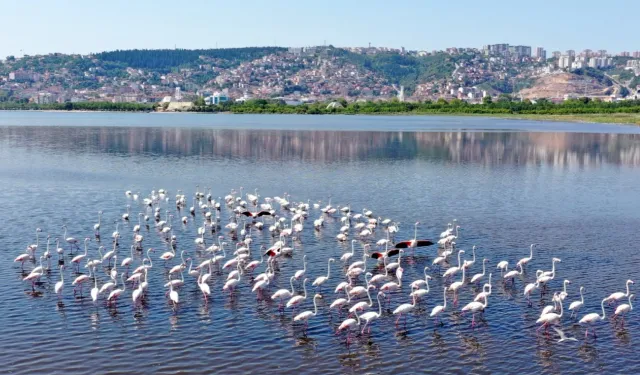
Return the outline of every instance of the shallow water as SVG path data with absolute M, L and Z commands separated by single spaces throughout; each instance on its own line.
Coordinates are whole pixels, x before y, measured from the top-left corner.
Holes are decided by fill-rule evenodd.
M 549 304 L 551 292 L 561 290 L 563 278 L 571 280 L 564 306 L 579 298 L 579 285 L 585 286 L 585 307 L 580 314 L 599 311 L 601 299 L 615 291 L 623 291 L 626 279 L 638 279 L 639 260 L 635 230 L 640 223 L 640 136 L 636 127 L 571 124 L 448 117 L 379 117 L 229 116 L 126 114 L 77 114 L 2 112 L 0 116 L 0 183 L 3 199 L 0 263 L 0 291 L 6 300 L 0 306 L 0 361 L 13 373 L 153 372 L 158 373 L 314 372 L 319 373 L 408 373 L 446 370 L 459 373 L 583 373 L 588 372 L 635 373 L 640 361 L 633 355 L 639 323 L 633 310 L 623 329 L 608 320 L 598 325 L 598 339 L 583 340 L 584 330 L 566 316 L 561 326 L 579 342 L 557 343 L 555 334 L 536 336 L 536 320 L 543 305 Z M 344 318 L 328 312 L 343 263 L 335 262 L 316 317 L 311 319 L 306 334 L 300 325 L 293 325 L 290 310 L 280 315 L 276 303 L 255 297 L 250 279 L 244 276 L 233 299 L 221 291 L 228 271 L 212 276 L 210 302 L 206 305 L 192 277 L 186 274 L 178 308 L 173 309 L 165 295 L 166 270 L 158 257 L 166 248 L 156 230 L 144 231 L 144 248 L 155 247 L 148 298 L 143 305 L 132 306 L 129 285 L 116 309 L 87 299 L 73 298 L 71 279 L 76 276 L 66 253 L 65 288 L 61 302 L 52 291 L 60 276 L 54 254 L 52 270 L 33 294 L 13 259 L 35 240 L 35 227 L 43 228 L 42 238 L 62 236 L 61 225 L 66 223 L 74 238 L 92 237 L 98 210 L 103 210 L 102 242 L 107 248 L 117 219 L 122 236 L 120 258 L 128 257 L 132 226 L 119 219 L 130 203 L 133 217 L 146 208 L 123 195 L 127 189 L 146 195 L 161 188 L 168 189 L 172 200 L 179 188 L 191 197 L 197 185 L 211 187 L 215 199 L 243 186 L 247 193 L 258 187 L 262 198 L 291 194 L 292 201 L 323 201 L 360 210 L 364 207 L 401 223 L 397 239 L 412 239 L 414 221 L 420 221 L 419 237 L 435 239 L 454 217 L 463 228 L 457 245 L 470 260 L 472 244 L 477 246 L 478 260 L 469 273 L 481 272 L 481 259 L 487 257 L 495 287 L 484 317 L 474 329 L 459 311 L 480 287 L 463 285 L 455 310 L 449 297 L 443 326 L 435 326 L 427 314 L 442 301 L 442 278 L 432 269 L 431 293 L 398 329 L 389 313 L 373 324 L 371 334 L 357 335 L 349 348 L 335 329 Z M 328 256 L 338 257 L 350 248 L 335 241 L 340 219 L 327 217 L 324 229 L 316 233 L 311 222 L 322 214 L 312 209 L 293 257 L 281 260 L 270 292 L 289 286 L 289 277 L 302 266 L 302 254 L 307 254 L 309 283 L 326 272 Z M 434 245 L 403 257 L 404 278 L 401 292 L 392 294 L 391 308 L 409 301 L 410 282 L 422 276 L 423 266 L 430 265 L 437 251 Z M 199 262 L 206 255 L 193 244 L 202 213 L 183 227 L 172 203 L 164 205 L 176 216 L 173 223 L 179 249 Z M 545 296 L 536 295 L 530 308 L 522 295 L 523 284 L 533 281 L 535 269 L 551 270 L 551 257 L 560 257 L 556 277 Z M 540 243 L 524 275 L 512 286 L 502 284 L 494 267 L 501 259 L 514 263 L 527 255 L 530 243 Z M 252 231 L 254 259 L 259 245 L 273 243 L 268 231 Z M 89 258 L 97 257 L 97 242 L 89 242 Z M 313 309 L 311 287 L 308 299 L 299 311 Z M 98 269 L 99 284 L 108 280 L 104 270 Z M 221 212 L 223 226 L 231 213 L 225 207 Z M 362 257 L 362 244 L 356 244 L 356 258 Z M 134 253 L 134 265 L 140 264 L 141 253 Z M 378 228 L 375 239 L 384 238 L 384 231 Z M 222 230 L 226 241 L 232 242 L 227 230 Z M 379 272 L 370 260 L 368 270 Z

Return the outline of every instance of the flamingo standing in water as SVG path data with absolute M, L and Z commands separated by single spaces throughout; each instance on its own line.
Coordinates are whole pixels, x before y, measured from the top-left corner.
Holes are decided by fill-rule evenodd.
M 305 333 L 308 326 L 308 320 L 312 317 L 317 315 L 317 299 L 319 299 L 323 298 L 321 294 L 316 294 L 314 297 L 313 301 L 314 305 L 314 311 L 305 311 L 295 316 L 293 320 L 296 322 L 304 321 L 305 323 Z
M 346 341 L 348 346 L 350 343 L 351 329 L 355 327 L 360 325 L 360 319 L 356 311 L 355 315 L 357 319 L 349 318 L 343 321 L 340 325 L 337 330 L 337 334 L 338 333 L 346 329 L 347 331 L 347 336 Z
M 633 309 L 631 301 L 634 297 L 634 296 L 635 295 L 631 294 L 628 299 L 628 304 L 621 304 L 617 307 L 613 316 L 614 320 L 616 320 L 616 325 L 618 317 L 621 317 L 621 326 L 624 327 L 624 315 Z
M 524 267 L 525 266 L 532 260 L 533 256 L 533 247 L 537 245 L 538 244 L 531 244 L 530 247 L 530 255 L 529 257 L 525 257 L 521 259 L 517 262 L 516 266 L 521 265 Z
M 486 294 L 484 297 L 484 303 L 483 303 L 476 301 L 471 302 L 464 306 L 461 311 L 464 312 L 469 311 L 473 314 L 472 321 L 472 327 L 475 327 L 475 314 L 480 311 L 482 312 L 486 309 L 488 302 L 488 297 Z
M 634 284 L 634 281 L 630 280 L 627 280 L 626 285 L 626 293 L 622 292 L 619 292 L 613 293 L 606 298 L 605 298 L 609 304 L 610 304 L 615 301 L 616 302 L 622 299 L 628 297 L 630 292 L 629 288 L 630 284 Z
M 544 327 L 546 331 L 550 325 L 558 323 L 561 319 L 563 315 L 563 308 L 562 301 L 559 301 L 560 309 L 560 315 L 554 312 L 550 312 L 541 316 L 535 323 L 543 323 L 537 330 L 538 331 Z M 554 300 L 557 300 L 557 292 L 554 295 Z
M 365 329 L 369 326 L 369 332 L 370 330 L 370 324 L 377 319 L 381 317 L 382 313 L 382 305 L 380 301 L 380 296 L 384 297 L 384 293 L 383 292 L 379 292 L 377 296 L 378 305 L 379 307 L 379 311 L 377 312 L 373 311 L 367 312 L 361 315 L 360 319 L 365 321 L 365 324 L 362 329 L 361 333 L 364 334 Z
M 60 281 L 56 282 L 55 286 L 54 287 L 54 291 L 58 296 L 60 299 L 62 296 L 62 294 L 64 286 L 64 279 L 63 275 L 64 265 L 60 265 Z
M 443 298 L 444 302 L 443 305 L 439 305 L 434 307 L 429 316 L 434 318 L 434 325 L 438 320 L 438 318 L 441 313 L 446 309 L 446 295 L 447 289 L 445 286 L 443 289 Z M 441 325 L 443 324 L 441 321 Z
M 581 324 L 587 325 L 585 332 L 585 339 L 587 338 L 589 330 L 589 326 L 594 324 L 600 321 L 604 321 L 605 317 L 605 311 L 604 304 L 607 299 L 607 297 L 601 301 L 602 315 L 601 317 L 598 313 L 591 313 L 587 314 L 580 319 L 579 322 Z M 592 335 L 597 338 L 596 332 L 594 327 Z
M 570 310 L 572 311 L 571 316 L 572 317 L 578 310 L 584 306 L 584 301 L 583 292 L 584 288 L 582 285 L 580 288 L 580 294 L 581 300 L 579 301 L 575 301 L 570 304 L 569 309 Z
M 412 304 L 406 303 L 401 305 L 396 308 L 393 312 L 394 315 L 398 315 L 398 317 L 395 322 L 397 327 L 399 321 L 402 316 L 402 314 L 405 314 L 405 327 L 406 325 L 407 314 L 414 310 L 416 305 L 416 301 L 417 295 L 414 294 L 413 298 L 413 302 Z

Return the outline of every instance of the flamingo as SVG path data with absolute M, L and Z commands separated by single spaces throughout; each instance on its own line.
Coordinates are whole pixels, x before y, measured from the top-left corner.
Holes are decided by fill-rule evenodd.
M 617 307 L 613 316 L 617 324 L 617 318 L 621 316 L 621 326 L 624 327 L 624 315 L 633 309 L 633 307 L 631 301 L 634 297 L 634 295 L 630 294 L 628 298 L 628 304 L 621 304 Z
M 303 270 L 297 270 L 294 275 L 294 277 L 297 281 L 298 280 L 305 275 L 306 271 L 307 262 L 306 261 L 307 256 L 305 254 L 303 257 Z
M 514 270 L 508 272 L 503 276 L 503 280 L 507 280 L 507 279 L 511 278 L 513 285 L 515 282 L 515 277 L 521 275 L 522 275 L 523 271 L 522 264 L 520 264 L 516 265 L 520 267 L 520 271 Z
M 330 275 L 330 264 L 336 260 L 332 258 L 329 258 L 328 263 L 328 269 L 327 276 L 321 276 L 315 279 L 311 286 L 320 287 L 329 279 Z
M 508 266 L 508 261 L 503 260 L 498 263 L 496 268 L 501 270 L 501 274 L 502 274 L 507 270 Z
M 395 255 L 397 252 L 398 256 L 398 260 L 397 262 L 393 262 L 386 265 L 385 269 L 389 271 L 393 271 L 399 268 L 401 264 L 401 259 L 402 255 L 404 252 L 404 250 L 398 250 L 394 249 L 390 251 L 387 251 L 387 257 Z
M 530 299 L 530 296 L 534 289 L 537 289 L 539 286 L 539 282 L 537 281 L 534 283 L 530 283 L 525 286 L 523 294 L 524 295 L 526 296 L 528 303 L 529 306 L 533 305 Z
M 463 264 L 463 268 L 467 268 L 467 269 L 475 264 L 476 259 L 475 252 L 476 247 L 475 244 L 472 248 L 472 260 L 465 260 Z
M 482 273 L 475 274 L 471 279 L 469 283 L 474 284 L 480 281 L 485 275 L 485 265 L 488 260 L 487 258 L 484 258 L 482 264 Z
M 223 290 L 227 290 L 229 291 L 229 295 L 231 295 L 231 294 L 235 288 L 239 283 L 241 279 L 242 273 L 239 273 L 237 278 L 231 279 L 232 280 L 227 280 L 223 287 Z M 240 266 L 238 262 L 237 266 L 240 270 Z
M 488 301 L 488 297 L 486 294 L 484 297 L 484 303 L 483 303 L 476 301 L 471 302 L 464 306 L 461 311 L 464 312 L 469 311 L 473 314 L 472 317 L 472 327 L 476 326 L 475 325 L 475 314 L 479 311 L 485 312 L 483 311 L 487 308 Z
M 410 295 L 410 297 L 416 296 L 417 300 L 430 292 L 428 280 L 432 279 L 429 275 L 425 276 L 426 289 L 420 289 L 412 285 L 412 289 L 412 291 Z M 415 290 L 413 290 L 413 289 L 417 289 Z
M 56 282 L 56 283 L 54 287 L 54 292 L 59 296 L 57 297 L 61 298 L 64 286 L 64 279 L 63 275 L 64 265 L 60 265 L 60 281 Z
M 90 292 L 92 299 L 93 303 L 94 302 L 96 301 L 98 297 L 99 291 L 97 284 L 97 277 L 94 276 L 94 288 L 92 288 Z
M 397 243 L 393 246 L 396 248 L 413 248 L 420 247 L 429 246 L 433 245 L 433 242 L 429 240 L 418 240 L 417 237 L 417 228 L 420 223 L 421 222 L 416 222 L 414 225 L 414 238 L 410 240 Z
M 604 304 L 607 300 L 607 297 L 601 301 L 602 315 L 601 317 L 598 313 L 591 313 L 587 314 L 580 319 L 579 322 L 581 324 L 587 325 L 585 332 L 585 339 L 587 338 L 589 329 L 588 327 L 596 323 L 605 319 L 605 311 Z M 596 337 L 596 332 L 594 327 L 593 332 L 593 336 Z
M 40 267 L 36 267 L 30 274 L 23 278 L 23 281 L 31 281 L 32 285 L 32 291 L 36 292 L 35 291 L 35 285 L 36 281 L 40 279 L 40 278 L 43 274 L 42 259 L 42 257 L 39 257 L 40 265 Z
M 462 279 L 461 281 L 457 281 L 453 283 L 449 286 L 449 290 L 452 290 L 454 293 L 454 306 L 456 305 L 457 297 L 457 292 L 462 286 L 465 282 L 466 270 L 463 266 L 462 271 Z
M 610 305 L 612 301 L 616 301 L 616 302 L 624 298 L 628 297 L 630 292 L 629 289 L 630 284 L 634 284 L 634 281 L 630 280 L 626 280 L 626 293 L 620 292 L 613 293 L 606 298 L 605 298 Z
M 335 309 L 341 310 L 343 306 L 348 305 L 351 301 L 351 295 L 347 292 L 346 294 L 347 298 L 340 298 L 336 299 L 333 303 L 332 302 L 329 308 L 330 310 Z M 348 288 L 348 283 L 347 286 Z
M 429 316 L 434 318 L 434 324 L 438 319 L 439 315 L 446 309 L 446 295 L 447 289 L 445 286 L 443 289 L 443 296 L 444 304 L 442 305 L 435 306 L 432 310 Z
M 32 251 L 30 252 L 35 253 L 39 245 L 39 233 L 42 231 L 41 228 L 36 228 L 36 243 L 34 244 L 32 244 L 27 247 L 27 251 Z
M 372 311 L 367 312 L 361 315 L 360 319 L 365 321 L 365 324 L 362 329 L 361 333 L 364 334 L 365 329 L 375 320 L 380 318 L 382 314 L 382 306 L 380 300 L 380 296 L 384 297 L 384 293 L 383 292 L 379 292 L 377 296 L 378 306 L 379 306 L 379 310 L 378 312 Z
M 318 294 L 317 293 L 314 297 L 313 301 L 314 305 L 314 311 L 305 311 L 301 313 L 294 317 L 294 322 L 298 322 L 303 321 L 305 322 L 305 331 L 308 325 L 308 320 L 312 317 L 317 315 L 317 299 L 323 299 L 322 295 Z
M 465 251 L 463 250 L 459 250 L 458 253 L 458 266 L 456 267 L 451 267 L 445 271 L 444 275 L 443 273 L 443 278 L 449 278 L 457 273 L 461 268 L 461 254 L 465 253 Z
M 369 307 L 373 306 L 373 302 L 369 291 L 371 289 L 375 289 L 375 287 L 371 286 L 370 285 L 367 289 L 366 293 L 369 300 L 369 302 L 363 301 L 359 302 L 355 304 L 349 309 L 349 313 L 354 313 L 358 311 L 362 311 Z
M 520 265 L 525 266 L 529 263 L 528 262 L 532 260 L 533 256 L 533 248 L 538 244 L 531 244 L 530 247 L 530 255 L 529 257 L 525 257 L 519 260 L 516 265 Z
M 558 298 L 562 301 L 566 298 L 568 294 L 567 291 L 567 284 L 569 284 L 572 282 L 569 280 L 564 280 L 563 285 L 563 290 L 562 292 L 558 294 Z
M 552 263 L 552 271 L 542 272 L 537 278 L 537 282 L 546 286 L 546 283 L 555 278 L 555 264 L 562 261 L 558 258 L 553 258 Z M 537 270 L 540 271 L 542 270 Z
M 398 315 L 398 317 L 395 322 L 397 327 L 399 321 L 402 316 L 402 314 L 405 314 L 405 326 L 407 317 L 406 319 L 407 314 L 414 310 L 416 305 L 416 300 L 417 296 L 415 294 L 413 297 L 413 303 L 411 304 L 408 303 L 402 304 L 396 308 L 393 312 L 394 315 Z
M 400 289 L 402 285 L 402 280 L 403 270 L 400 266 L 400 268 L 398 268 L 396 272 L 396 276 L 398 280 L 398 283 L 392 282 L 385 283 L 380 289 L 380 291 L 385 292 L 391 292 Z M 389 303 L 390 301 L 391 296 L 389 294 L 388 301 Z
M 30 254 L 23 253 L 14 259 L 14 262 L 20 262 L 21 264 L 21 269 L 25 268 L 24 267 L 24 262 L 25 262 L 30 259 Z
M 203 294 L 203 295 L 205 299 L 205 303 L 209 302 L 208 301 L 208 297 L 211 293 L 209 285 L 205 282 L 202 282 L 200 277 L 199 279 L 198 277 L 197 283 L 199 288 Z
M 92 270 L 93 269 L 89 268 L 89 276 L 85 275 L 84 274 L 77 277 L 76 277 L 72 283 L 73 286 L 74 284 L 74 297 L 76 293 L 76 289 L 79 284 L 80 288 L 80 294 L 82 297 L 82 288 L 84 283 L 89 280 L 91 275 L 92 275 Z
M 474 301 L 478 302 L 481 298 L 485 298 L 487 296 L 491 295 L 492 291 L 492 286 L 491 281 L 492 277 L 492 273 L 490 273 L 489 276 L 489 282 L 483 285 L 483 291 L 479 293 L 475 296 Z M 488 291 L 485 291 L 485 288 L 488 288 Z
M 63 237 L 70 247 L 70 252 L 72 252 L 72 246 L 74 246 L 79 249 L 78 244 L 77 246 L 78 241 L 76 238 L 72 237 L 67 237 L 67 227 L 68 226 L 64 225 L 61 227 L 64 228 L 64 233 Z
M 175 307 L 176 307 L 179 302 L 179 295 L 177 291 L 173 289 L 173 284 L 170 283 L 169 286 L 170 289 L 169 294 L 170 299 Z
M 81 254 L 74 257 L 71 261 L 71 262 L 76 264 L 78 267 L 79 269 L 79 263 L 87 256 L 88 252 L 88 245 L 87 245 L 90 240 L 90 238 L 85 238 L 84 244 L 85 250 L 84 254 Z
M 130 209 L 130 205 L 128 205 L 126 206 L 127 212 L 123 214 L 122 215 L 122 219 L 127 222 L 129 221 Z
M 428 266 L 425 266 L 423 270 L 424 275 L 424 279 L 418 279 L 411 283 L 411 288 L 414 289 L 418 289 L 426 285 L 428 285 L 428 279 L 430 279 L 430 275 L 429 277 L 426 272 L 429 268 Z
M 351 241 L 352 245 L 351 247 L 351 251 L 349 254 L 348 252 L 342 255 L 340 259 L 342 262 L 346 263 L 354 256 L 355 252 L 355 243 L 357 242 L 355 239 Z
M 276 300 L 276 299 L 280 300 L 279 308 L 280 307 L 282 307 L 282 303 L 284 299 L 291 298 L 295 292 L 293 284 L 294 277 L 293 275 L 290 279 L 291 292 L 287 289 L 280 289 L 275 292 L 271 297 L 272 300 Z
M 572 311 L 571 315 L 572 317 L 575 312 L 576 314 L 578 310 L 584 306 L 584 301 L 583 292 L 584 288 L 582 285 L 580 288 L 580 294 L 581 300 L 579 301 L 575 301 L 570 304 L 569 309 L 570 310 Z
M 337 334 L 338 333 L 344 330 L 347 330 L 347 336 L 346 340 L 348 345 L 350 342 L 351 329 L 360 325 L 360 319 L 357 313 L 355 313 L 356 319 L 350 318 L 348 318 L 341 323 L 337 330 Z
M 130 252 L 131 257 L 127 257 L 121 261 L 121 267 L 127 267 L 127 269 L 130 267 L 133 261 L 133 251 L 135 246 L 133 245 L 131 245 Z
M 99 212 L 98 210 L 98 223 L 94 224 L 94 231 L 97 236 L 99 236 L 100 231 L 101 221 L 102 213 L 104 213 L 100 210 Z
M 295 309 L 296 305 L 297 306 L 307 298 L 306 282 L 309 280 L 305 278 L 303 282 L 303 284 L 304 296 L 297 295 L 292 297 L 291 298 L 286 304 L 286 307 L 289 308 L 293 307 Z
M 550 312 L 541 316 L 536 322 L 537 323 L 542 323 L 542 325 L 536 330 L 538 331 L 544 327 L 546 331 L 550 325 L 558 323 L 561 319 L 563 315 L 563 306 L 561 301 L 559 302 L 560 308 L 560 314 L 558 314 L 554 312 Z M 557 296 L 557 293 L 555 294 L 554 295 L 554 300 Z

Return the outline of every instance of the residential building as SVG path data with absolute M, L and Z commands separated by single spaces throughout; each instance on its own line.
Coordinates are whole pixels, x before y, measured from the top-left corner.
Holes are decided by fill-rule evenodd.
M 536 57 L 540 60 L 546 60 L 546 51 L 545 49 L 541 47 L 537 47 L 536 50 Z
M 567 50 L 566 53 L 567 56 L 574 57 L 574 59 L 576 55 L 575 50 Z
M 508 49 L 510 55 L 520 57 L 531 57 L 531 47 L 529 46 L 509 46 Z
M 624 57 L 629 57 L 632 55 L 629 53 L 630 52 L 624 51 L 620 53 L 619 56 Z
M 219 92 L 215 92 L 212 96 L 205 98 L 205 103 L 208 105 L 216 105 L 229 101 L 229 98 L 227 94 Z
M 633 52 L 632 56 L 635 58 L 640 58 L 640 51 L 637 51 Z
M 599 50 L 598 52 L 598 56 L 601 57 L 606 57 L 607 55 L 607 51 L 605 50 Z
M 566 69 L 571 68 L 573 63 L 575 59 L 574 56 L 568 55 L 562 55 L 558 60 L 558 67 L 562 69 Z
M 562 53 L 559 51 L 554 51 L 552 54 L 553 58 L 555 59 L 559 59 L 561 57 Z

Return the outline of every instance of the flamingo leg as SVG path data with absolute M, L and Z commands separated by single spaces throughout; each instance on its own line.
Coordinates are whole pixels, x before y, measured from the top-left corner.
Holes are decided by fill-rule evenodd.
M 399 321 L 402 316 L 402 313 L 400 313 L 395 323 L 396 327 L 398 326 Z

